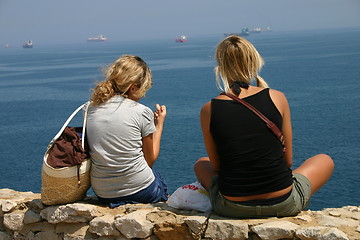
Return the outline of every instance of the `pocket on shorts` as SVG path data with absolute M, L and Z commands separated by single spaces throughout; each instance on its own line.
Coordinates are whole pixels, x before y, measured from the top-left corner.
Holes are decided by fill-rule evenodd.
M 276 212 L 278 217 L 292 216 L 296 215 L 301 212 L 302 207 L 301 206 L 300 202 L 296 199 L 298 197 L 292 193 L 289 197 L 288 199 L 281 203 L 273 205 L 273 209 L 274 208 Z
M 297 196 L 299 197 L 298 201 L 301 202 L 301 209 L 305 209 L 309 203 L 310 202 L 311 190 L 311 184 L 308 179 L 304 176 L 300 174 L 298 174 L 296 175 L 300 177 L 299 178 L 298 180 L 295 176 L 293 179 L 294 179 L 294 186 L 297 192 Z

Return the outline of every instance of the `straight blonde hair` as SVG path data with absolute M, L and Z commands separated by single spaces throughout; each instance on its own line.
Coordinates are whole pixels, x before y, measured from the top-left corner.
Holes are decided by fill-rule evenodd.
M 247 40 L 238 36 L 232 35 L 223 40 L 217 47 L 215 57 L 218 64 L 215 68 L 216 79 L 218 87 L 225 92 L 229 92 L 231 87 L 234 82 L 241 82 L 246 84 L 250 84 L 254 80 L 256 80 L 257 86 L 266 88 L 269 86 L 263 78 L 259 76 L 259 72 L 264 64 L 264 61 L 254 46 Z
M 92 94 L 91 101 L 93 104 L 98 105 L 107 101 L 115 95 L 121 95 L 128 98 L 127 94 L 132 84 L 136 84 L 139 88 L 137 92 L 136 91 L 136 96 L 140 98 L 143 97 L 152 85 L 152 74 L 146 63 L 138 56 L 126 55 L 122 55 L 114 62 L 107 67 L 104 71 L 105 79 L 97 85 Z

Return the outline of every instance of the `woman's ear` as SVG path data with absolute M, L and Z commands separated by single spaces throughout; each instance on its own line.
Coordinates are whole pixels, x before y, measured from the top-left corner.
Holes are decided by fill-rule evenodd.
M 138 88 L 137 84 L 132 84 L 129 89 L 129 90 L 131 93 L 135 93 L 138 89 Z
M 128 92 L 128 98 L 132 99 L 132 100 L 137 101 L 141 98 L 137 97 L 137 93 L 139 89 L 138 85 L 136 84 L 132 84 L 129 89 Z

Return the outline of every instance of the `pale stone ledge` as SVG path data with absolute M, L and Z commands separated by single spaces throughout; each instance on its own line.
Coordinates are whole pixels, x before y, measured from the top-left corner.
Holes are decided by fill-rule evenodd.
M 196 239 L 251 240 L 273 240 L 277 239 L 308 240 L 360 240 L 360 206 L 347 206 L 340 208 L 330 208 L 319 211 L 303 211 L 297 216 L 293 217 L 258 219 L 231 219 L 218 216 L 214 214 L 179 210 L 168 207 L 166 203 L 126 205 L 111 209 L 100 204 L 92 196 L 83 201 L 71 204 L 55 206 L 46 206 L 41 203 L 39 194 L 28 192 L 19 192 L 9 189 L 0 189 L 0 240 L 8 240 L 12 239 L 19 240 L 27 239 L 32 240 L 78 240 L 82 239 L 115 240 L 137 239 L 144 240 L 192 240 Z

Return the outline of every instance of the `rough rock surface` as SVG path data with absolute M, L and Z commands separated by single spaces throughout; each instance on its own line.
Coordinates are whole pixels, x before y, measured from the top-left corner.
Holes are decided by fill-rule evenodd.
M 340 208 L 328 208 L 321 211 L 303 211 L 297 216 L 293 217 L 258 219 L 233 219 L 221 217 L 211 213 L 205 213 L 173 209 L 165 203 L 127 205 L 112 209 L 102 205 L 92 197 L 88 197 L 83 201 L 66 205 L 48 206 L 43 205 L 40 200 L 40 194 L 29 192 L 19 192 L 9 189 L 0 189 L 0 240 L 47 239 L 57 239 L 78 240 L 82 239 L 117 240 L 137 239 L 152 240 L 197 240 L 204 239 L 245 240 L 273 240 L 277 239 L 288 240 L 360 240 L 360 206 L 347 206 Z

